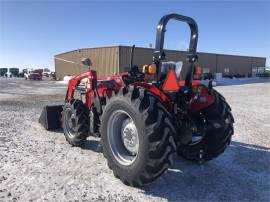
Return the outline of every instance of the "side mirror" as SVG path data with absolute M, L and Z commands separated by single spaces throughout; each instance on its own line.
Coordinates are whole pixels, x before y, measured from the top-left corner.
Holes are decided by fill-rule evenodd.
M 90 59 L 88 58 L 84 58 L 81 60 L 82 64 L 83 64 L 89 67 L 92 66 L 92 63 Z

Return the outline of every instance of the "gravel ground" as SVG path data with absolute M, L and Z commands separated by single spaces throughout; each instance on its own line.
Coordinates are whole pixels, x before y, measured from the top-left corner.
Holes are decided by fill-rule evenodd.
M 140 189 L 126 186 L 116 179 L 108 168 L 98 139 L 89 138 L 82 148 L 71 147 L 66 141 L 61 131 L 49 132 L 43 129 L 37 121 L 42 109 L 45 104 L 54 104 L 63 102 L 66 86 L 53 81 L 27 81 L 20 79 L 6 79 L 0 78 L 0 201 L 67 201 L 71 200 L 88 201 L 270 201 L 270 112 L 270 83 L 240 84 L 229 86 L 221 86 L 215 88 L 226 97 L 232 108 L 236 123 L 232 142 L 226 152 L 216 159 L 201 165 L 176 157 L 174 167 L 152 184 Z

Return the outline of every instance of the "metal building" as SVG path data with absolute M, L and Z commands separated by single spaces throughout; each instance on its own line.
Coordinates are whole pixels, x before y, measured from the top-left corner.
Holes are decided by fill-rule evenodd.
M 81 73 L 87 70 L 87 67 L 81 64 L 81 59 L 87 57 L 91 59 L 93 65 L 92 69 L 96 70 L 99 76 L 104 76 L 116 74 L 129 70 L 130 51 L 131 47 L 129 46 L 110 46 L 112 47 L 88 48 L 75 50 L 55 55 L 55 63 L 56 77 L 61 80 L 65 75 L 73 75 Z M 198 52 L 199 59 L 198 64 L 203 68 L 205 72 L 226 74 L 233 75 L 238 74 L 247 76 L 252 73 L 253 69 L 259 67 L 265 67 L 266 62 L 266 58 L 262 57 L 242 56 L 207 53 Z M 134 64 L 141 66 L 147 64 L 151 64 L 152 60 L 152 55 L 155 49 L 136 47 L 134 51 Z M 186 57 L 186 51 L 166 50 L 165 49 L 167 61 L 185 61 Z M 186 68 L 184 64 L 184 69 Z

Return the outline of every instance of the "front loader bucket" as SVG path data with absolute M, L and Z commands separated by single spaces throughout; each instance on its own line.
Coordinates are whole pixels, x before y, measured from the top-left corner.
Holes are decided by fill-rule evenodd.
M 48 106 L 49 105 L 45 106 L 44 107 L 41 114 L 39 118 L 39 123 L 44 126 L 44 127 L 46 130 L 50 130 L 57 129 L 62 127 L 61 124 L 61 113 L 63 109 L 63 105 L 58 105 Z

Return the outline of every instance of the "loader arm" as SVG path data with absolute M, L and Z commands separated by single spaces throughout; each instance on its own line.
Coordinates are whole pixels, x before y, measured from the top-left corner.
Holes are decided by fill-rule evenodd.
M 69 80 L 68 90 L 67 93 L 66 97 L 66 101 L 70 101 L 72 98 L 73 100 L 75 88 L 80 84 L 81 80 L 88 78 L 86 83 L 86 87 L 85 91 L 86 95 L 86 103 L 88 107 L 91 107 L 93 104 L 94 97 L 96 89 L 97 81 L 97 76 L 96 71 L 92 70 L 90 70 L 86 72 L 76 76 Z

